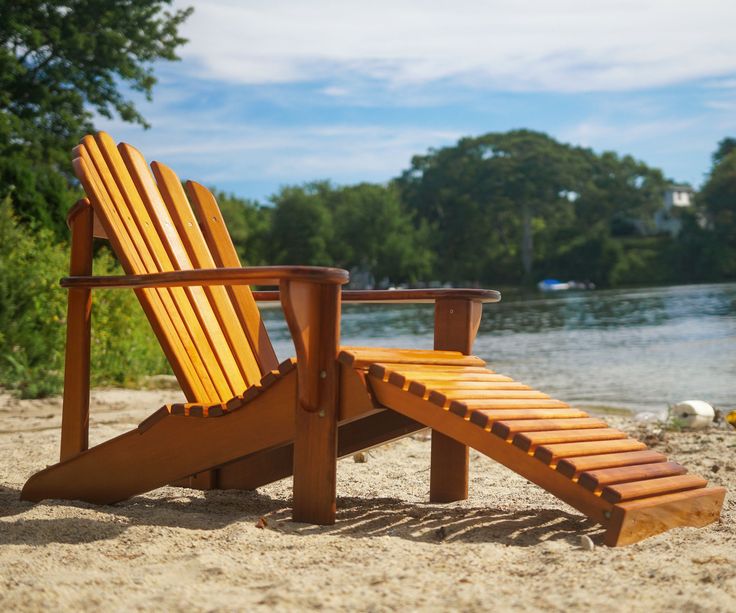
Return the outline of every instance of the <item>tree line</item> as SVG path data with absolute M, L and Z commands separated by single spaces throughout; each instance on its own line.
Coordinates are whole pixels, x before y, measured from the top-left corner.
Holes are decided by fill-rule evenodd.
M 680 218 L 682 229 L 676 237 L 656 233 L 655 214 L 663 205 L 664 192 L 671 182 L 658 170 L 630 157 L 563 144 L 542 133 L 525 129 L 461 139 L 457 144 L 413 157 L 410 167 L 389 183 L 336 186 L 324 181 L 283 188 L 265 205 L 220 193 L 217 197 L 244 262 L 255 263 L 331 265 L 366 272 L 376 284 L 422 284 L 427 283 L 524 285 L 549 276 L 590 281 L 601 287 L 637 284 L 727 280 L 734 278 L 734 241 L 736 200 L 735 139 L 725 138 L 714 154 L 712 171 L 693 206 L 672 213 Z

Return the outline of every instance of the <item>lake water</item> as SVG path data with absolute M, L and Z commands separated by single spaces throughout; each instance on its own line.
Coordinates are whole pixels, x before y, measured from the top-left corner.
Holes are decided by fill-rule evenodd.
M 736 407 L 736 283 L 543 294 L 505 293 L 502 303 L 487 305 L 473 352 L 489 362 L 491 368 L 580 407 L 613 407 L 664 414 L 668 404 L 689 399 L 702 399 L 720 408 Z M 342 344 L 410 348 L 432 348 L 433 305 L 343 305 Z M 280 359 L 295 354 L 288 331 L 278 309 L 265 309 L 265 320 Z

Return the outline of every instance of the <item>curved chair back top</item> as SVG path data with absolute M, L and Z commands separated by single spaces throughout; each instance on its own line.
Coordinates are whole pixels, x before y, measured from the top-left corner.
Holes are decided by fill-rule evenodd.
M 126 274 L 138 274 L 221 267 L 241 267 L 240 262 L 213 194 L 202 185 L 189 181 L 185 190 L 176 174 L 164 164 L 153 162 L 150 168 L 139 151 L 124 142 L 116 145 L 108 134 L 102 132 L 84 137 L 74 152 L 73 167 Z M 135 290 L 140 302 L 189 401 L 216 403 L 240 394 L 278 364 L 277 360 L 250 288 L 246 286 L 161 288 Z

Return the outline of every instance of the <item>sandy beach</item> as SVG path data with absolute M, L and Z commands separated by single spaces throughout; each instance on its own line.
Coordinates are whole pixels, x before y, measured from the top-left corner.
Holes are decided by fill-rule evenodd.
M 692 470 L 729 489 L 721 521 L 704 529 L 678 529 L 625 548 L 611 549 L 601 545 L 601 529 L 554 497 L 472 450 L 470 496 L 466 502 L 443 505 L 427 503 L 430 443 L 425 433 L 368 452 L 365 464 L 346 458 L 338 464 L 338 523 L 331 527 L 316 527 L 290 522 L 290 480 L 285 480 L 254 491 L 197 491 L 169 486 L 112 506 L 51 501 L 35 505 L 19 501 L 20 488 L 32 473 L 57 460 L 61 399 L 19 400 L 1 394 L 0 403 L 0 611 L 243 610 L 486 610 L 707 611 L 736 611 L 736 431 L 661 432 L 623 417 L 608 418 L 617 426 L 638 435 Z M 92 445 L 132 428 L 160 405 L 179 400 L 177 391 L 94 390 L 92 399 L 91 440 Z M 597 544 L 593 552 L 581 548 L 580 535 L 588 535 Z

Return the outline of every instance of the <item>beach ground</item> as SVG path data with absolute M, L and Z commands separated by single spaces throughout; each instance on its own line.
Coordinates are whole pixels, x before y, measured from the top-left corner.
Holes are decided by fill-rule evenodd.
M 444 505 L 428 503 L 430 443 L 425 432 L 368 452 L 364 464 L 347 457 L 338 464 L 338 521 L 333 527 L 317 527 L 290 522 L 290 483 L 288 479 L 254 491 L 199 491 L 169 486 L 109 507 L 57 501 L 34 504 L 19 501 L 20 488 L 31 474 L 57 460 L 61 399 L 22 400 L 0 395 L 0 611 L 245 610 L 443 610 L 648 611 L 735 611 L 736 599 L 736 430 L 712 430 L 701 432 L 640 432 L 642 427 L 630 418 L 610 417 L 615 426 L 646 436 L 655 447 L 728 491 L 721 521 L 703 529 L 677 529 L 628 547 L 612 549 L 601 545 L 602 530 L 565 504 L 501 466 L 471 450 L 470 498 L 465 502 Z M 93 445 L 133 427 L 161 405 L 181 399 L 174 391 L 94 390 L 92 400 L 90 441 Z M 581 535 L 588 535 L 597 546 L 591 552 L 581 547 Z

